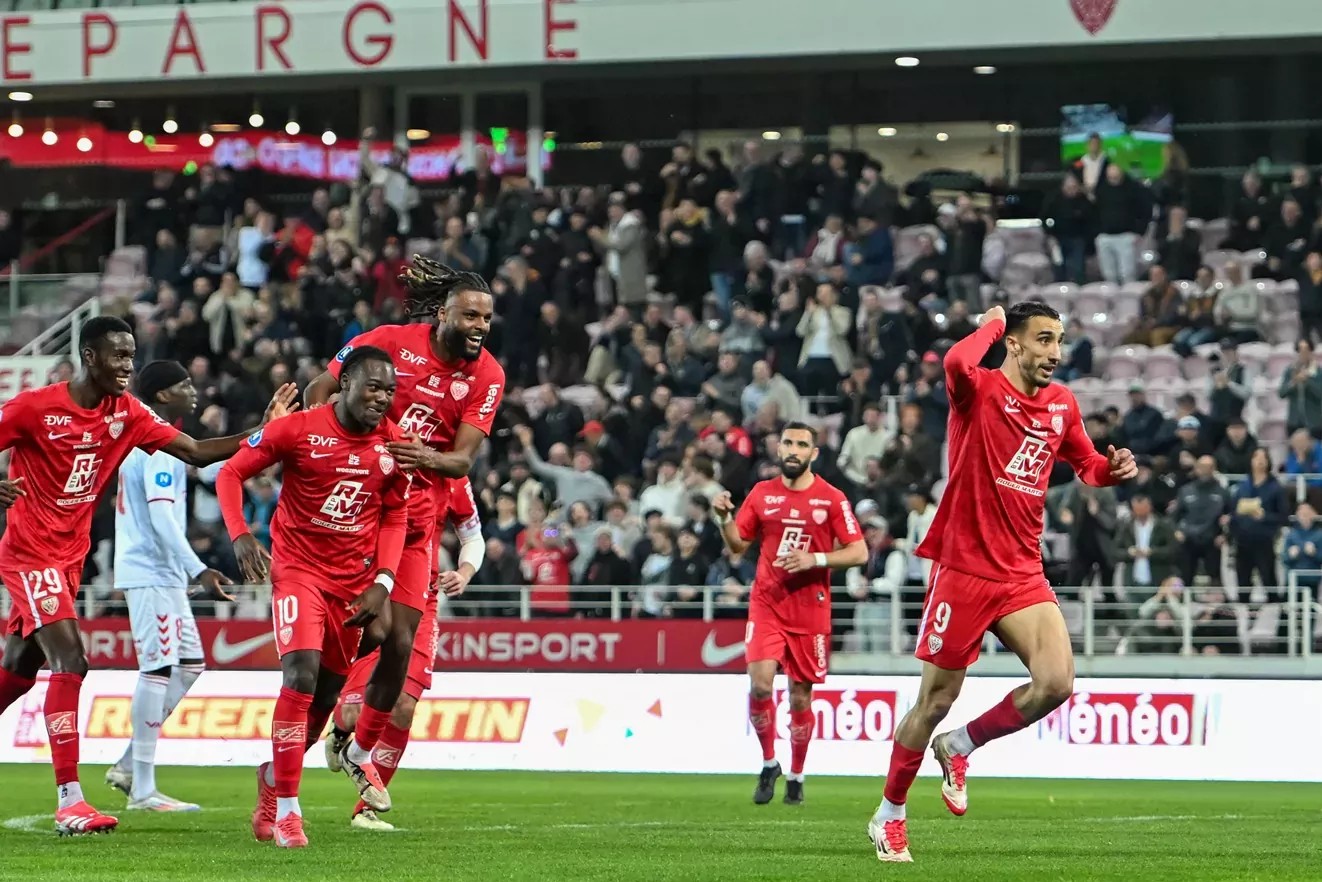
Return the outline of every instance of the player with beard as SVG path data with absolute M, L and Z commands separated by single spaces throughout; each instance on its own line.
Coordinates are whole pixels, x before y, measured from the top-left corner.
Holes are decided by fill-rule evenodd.
M 493 298 L 485 281 L 475 273 L 461 272 L 417 255 L 400 278 L 410 290 L 409 313 L 417 321 L 407 325 L 383 325 L 354 338 L 308 388 L 304 397 L 309 408 L 327 403 L 336 391 L 343 361 L 360 346 L 376 346 L 389 353 L 396 367 L 398 389 L 388 415 L 408 437 L 388 447 L 400 466 L 413 472 L 406 543 L 390 602 L 390 632 L 367 629 L 359 653 L 361 658 L 380 648 L 378 660 L 363 692 L 363 706 L 350 739 L 331 733 L 331 749 L 365 801 L 368 788 L 384 793 L 384 785 L 371 757 L 404 686 L 415 640 L 437 578 L 437 513 L 443 501 L 445 479 L 466 477 L 490 429 L 504 393 L 504 370 L 483 345 L 493 317 Z M 309 731 L 319 736 L 334 709 L 337 696 L 318 696 L 309 716 Z
M 813 685 L 823 683 L 828 671 L 831 639 L 830 570 L 864 565 L 869 552 L 847 496 L 811 471 L 818 454 L 816 430 L 802 422 L 789 422 L 781 433 L 778 449 L 781 476 L 755 484 L 734 518 L 735 507 L 728 492 L 720 493 L 711 504 L 714 517 L 721 526 L 724 542 L 732 553 L 741 554 L 757 541 L 761 546 L 751 593 L 745 652 L 750 680 L 749 719 L 761 745 L 763 764 L 753 798 L 758 805 L 771 802 L 782 770 L 775 756 L 776 709 L 772 685 L 779 665 L 789 678 L 791 766 L 783 802 L 796 806 L 804 803 L 803 768 L 816 721 L 811 709 Z
M 867 826 L 879 861 L 910 862 L 904 805 L 928 744 L 943 771 L 942 797 L 951 813 L 961 817 L 967 810 L 967 758 L 977 747 L 1020 730 L 1045 716 L 1072 695 L 1074 670 L 1070 636 L 1053 591 L 1043 573 L 1041 546 L 1046 493 L 1055 460 L 1067 462 L 1087 485 L 1108 486 L 1133 478 L 1138 470 L 1131 452 L 1110 447 L 1106 456 L 1097 453 L 1084 428 L 1078 402 L 1068 388 L 1051 380 L 1060 360 L 1064 332 L 1059 313 L 1041 302 L 1025 301 L 1009 308 L 994 307 L 983 316 L 979 330 L 950 347 L 944 363 L 950 405 L 948 483 L 929 532 L 915 553 L 932 561 L 915 655 L 924 662 L 917 700 L 896 728 L 883 800 Z M 955 700 L 989 630 L 1018 655 L 1031 678 L 965 727 L 931 738 Z M 1007 350 L 1003 364 L 995 371 L 978 366 L 1002 336 Z
M 58 795 L 55 828 L 62 836 L 104 832 L 117 826 L 117 819 L 103 814 L 85 802 L 79 780 L 79 696 L 88 665 L 74 603 L 90 542 L 92 518 L 106 485 L 132 450 L 163 451 L 189 465 L 201 467 L 228 458 L 238 450 L 244 435 L 198 441 L 178 431 L 127 393 L 133 375 L 136 346 L 131 328 L 121 319 L 101 315 L 83 324 L 78 342 L 82 372 L 73 380 L 22 392 L 6 402 L 0 415 L 0 450 L 12 450 L 8 479 L 0 482 L 0 505 L 9 507 L 8 523 L 0 542 L 0 576 L 12 601 L 0 670 L 0 713 L 30 690 L 41 667 L 48 664 L 51 672 L 44 699 L 44 715 Z M 290 383 L 278 389 L 266 412 L 267 421 L 283 416 L 293 404 L 297 389 Z

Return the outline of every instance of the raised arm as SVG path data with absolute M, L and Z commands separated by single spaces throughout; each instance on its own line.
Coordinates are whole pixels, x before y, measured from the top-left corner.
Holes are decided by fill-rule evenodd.
M 1078 412 L 1077 400 L 1073 405 L 1073 415 L 1067 427 L 1059 449 L 1059 458 L 1071 466 L 1085 484 L 1097 487 L 1112 486 L 1131 479 L 1137 475 L 1137 465 L 1131 452 L 1127 449 L 1118 450 L 1111 445 L 1106 456 L 1097 453 L 1091 440 L 1088 436 Z
M 745 505 L 739 510 L 738 517 L 734 517 L 735 507 L 728 491 L 718 494 L 712 502 L 712 511 L 715 520 L 720 527 L 723 540 L 727 548 L 734 554 L 741 554 L 748 549 L 757 534 L 758 516 L 754 506 L 745 501 Z M 747 532 L 746 539 L 743 532 Z
M 327 370 L 310 382 L 304 393 L 304 406 L 309 409 L 327 404 L 333 395 L 339 391 L 339 380 Z
M 958 411 L 965 411 L 970 407 L 975 397 L 979 365 L 990 349 L 1004 334 L 1006 325 L 1004 309 L 997 305 L 984 314 L 981 324 L 977 331 L 954 344 L 948 351 L 944 359 L 947 393 L 950 405 Z

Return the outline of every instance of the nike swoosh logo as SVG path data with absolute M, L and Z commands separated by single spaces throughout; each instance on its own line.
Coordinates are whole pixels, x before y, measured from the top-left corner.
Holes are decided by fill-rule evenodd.
M 409 377 L 417 375 L 412 372 L 405 372 L 396 370 L 396 376 L 402 376 Z
M 213 660 L 220 665 L 228 664 L 238 660 L 266 644 L 274 641 L 274 633 L 266 633 L 234 643 L 227 642 L 225 631 L 221 630 L 217 635 L 213 644 L 212 651 Z
M 716 631 L 710 631 L 705 639 L 701 649 L 700 657 L 703 664 L 708 667 L 715 668 L 722 667 L 745 654 L 745 645 L 743 641 L 726 646 L 720 646 L 716 641 Z
M 58 434 L 52 433 L 48 433 L 48 439 L 53 441 L 54 440 L 65 437 L 71 433 L 62 433 Z
M 323 453 L 311 452 L 311 458 L 315 459 L 324 458 L 334 455 L 330 453 Z
M 773 508 L 766 509 L 765 514 L 766 516 L 770 516 L 775 514 L 779 511 L 779 507 Z

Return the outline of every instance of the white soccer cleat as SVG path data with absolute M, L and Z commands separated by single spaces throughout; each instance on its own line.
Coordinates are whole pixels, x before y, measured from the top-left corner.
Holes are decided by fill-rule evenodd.
M 333 728 L 327 735 L 324 741 L 324 748 L 327 767 L 330 771 L 338 773 L 344 770 L 340 759 L 340 755 L 347 745 L 350 736 L 340 736 Z
M 107 785 L 131 797 L 133 778 L 131 769 L 115 765 L 108 769 L 105 779 Z
M 373 809 L 365 808 L 363 810 L 355 814 L 351 821 L 351 826 L 356 829 L 377 832 L 393 832 L 396 828 L 390 823 L 379 818 Z
M 190 812 L 197 812 L 202 809 L 199 805 L 178 800 L 157 791 L 141 800 L 131 799 L 125 807 L 129 810 L 167 813 Z
M 869 821 L 868 834 L 875 847 L 877 859 L 883 862 L 912 862 L 913 860 L 908 848 L 906 821 L 902 818 L 883 821 L 875 816 Z
M 943 770 L 942 797 L 949 811 L 956 816 L 963 816 L 968 810 L 968 800 L 966 777 L 969 764 L 967 756 L 956 753 L 949 746 L 949 732 L 936 737 L 933 741 L 931 747 L 935 758 Z

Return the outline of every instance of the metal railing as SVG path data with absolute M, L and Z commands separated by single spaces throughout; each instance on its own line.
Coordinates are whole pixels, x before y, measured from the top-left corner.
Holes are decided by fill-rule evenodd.
M 1322 650 L 1322 604 L 1318 603 L 1322 571 L 1290 570 L 1284 585 L 1238 589 L 1213 586 L 1177 590 L 1159 598 L 1159 588 L 1140 586 L 1089 586 L 1055 588 L 1076 655 L 1086 659 L 1133 656 L 1256 656 L 1308 660 Z M 471 585 L 460 599 L 442 599 L 441 619 L 483 618 L 525 622 L 546 619 L 618 622 L 635 619 L 686 620 L 699 623 L 746 619 L 749 588 L 728 586 L 571 586 L 567 588 L 518 585 Z M 836 653 L 872 659 L 910 659 L 923 613 L 923 588 L 919 584 L 885 589 L 856 583 L 853 596 L 843 585 L 833 588 L 833 643 Z M 194 600 L 199 618 L 263 620 L 270 616 L 270 585 L 247 585 L 235 587 L 236 603 Z M 79 596 L 80 614 L 85 619 L 127 615 L 121 594 L 106 586 L 86 585 Z M 1008 653 L 1005 647 L 989 633 L 982 644 L 984 659 Z M 0 592 L 0 609 L 7 613 L 10 598 Z

